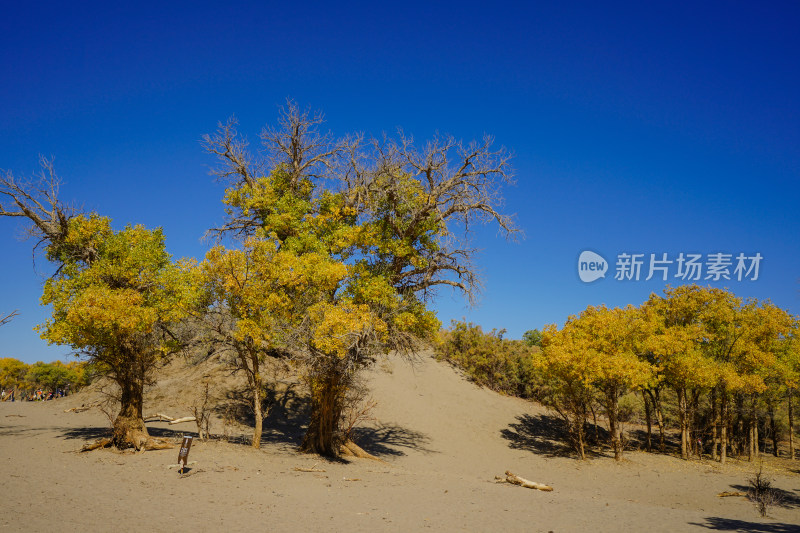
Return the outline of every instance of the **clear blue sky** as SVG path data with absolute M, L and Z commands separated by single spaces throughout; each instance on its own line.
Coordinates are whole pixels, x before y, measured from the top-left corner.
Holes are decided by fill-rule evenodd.
M 241 130 L 253 140 L 287 97 L 325 112 L 328 126 L 335 134 L 394 132 L 398 126 L 422 140 L 439 130 L 467 140 L 489 133 L 515 153 L 516 187 L 506 190 L 506 211 L 516 213 L 527 238 L 514 244 L 504 241 L 492 227 L 476 234 L 485 289 L 478 307 L 470 310 L 461 299 L 444 292 L 435 304 L 444 323 L 463 317 L 489 328 L 506 328 L 511 338 L 548 323 L 559 323 L 591 304 L 639 304 L 667 283 L 659 278 L 644 282 L 649 254 L 701 253 L 762 255 L 758 280 L 720 280 L 738 295 L 768 299 L 796 314 L 800 312 L 800 180 L 800 4 L 793 2 L 670 2 L 665 4 L 590 2 L 316 3 L 102 2 L 44 3 L 33 1 L 5 5 L 0 24 L 0 166 L 22 176 L 36 171 L 38 153 L 53 157 L 64 184 L 61 197 L 112 217 L 117 228 L 131 222 L 164 228 L 172 255 L 202 257 L 207 247 L 200 239 L 206 229 L 222 220 L 222 188 L 206 172 L 211 162 L 198 140 L 233 113 L 241 120 Z M 20 226 L 0 219 L 0 313 L 19 309 L 20 317 L 0 329 L 0 354 L 27 361 L 63 359 L 68 349 L 46 346 L 31 329 L 49 314 L 37 304 L 44 276 L 53 271 L 41 257 L 33 270 L 30 242 L 19 242 Z M 591 284 L 578 278 L 578 255 L 584 250 L 596 251 L 609 262 L 610 274 Z M 646 254 L 641 280 L 614 280 L 616 257 L 624 252 Z

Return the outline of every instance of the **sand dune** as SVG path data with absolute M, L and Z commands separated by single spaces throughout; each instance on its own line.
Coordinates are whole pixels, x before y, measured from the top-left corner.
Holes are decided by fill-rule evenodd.
M 471 384 L 451 368 L 424 355 L 412 364 L 394 356 L 376 366 L 366 375 L 375 401 L 374 420 L 358 430 L 359 442 L 386 462 L 359 460 L 337 463 L 292 451 L 303 428 L 284 420 L 300 403 L 278 404 L 271 413 L 262 450 L 220 441 L 194 443 L 189 459 L 196 462 L 184 478 L 166 466 L 176 462 L 178 449 L 136 454 L 103 450 L 82 454 L 74 453 L 86 441 L 103 434 L 109 422 L 98 410 L 64 414 L 64 409 L 90 401 L 92 392 L 46 403 L 0 403 L 0 458 L 3 481 L 0 490 L 0 526 L 3 530 L 57 527 L 67 531 L 323 531 L 616 531 L 800 531 L 800 475 L 774 474 L 775 484 L 784 492 L 783 506 L 773 508 L 768 519 L 760 519 L 752 504 L 743 498 L 717 498 L 719 491 L 741 490 L 755 465 L 734 462 L 724 468 L 710 462 L 687 462 L 671 457 L 629 452 L 621 465 L 604 456 L 581 462 L 561 455 L 561 443 L 545 438 L 553 429 L 545 411 L 534 404 L 494 393 Z M 146 411 L 171 409 L 183 415 L 190 382 L 173 369 L 148 396 Z M 554 492 L 539 492 L 493 481 L 506 470 L 554 487 Z M 154 432 L 195 431 L 194 423 L 181 425 L 149 424 Z M 293 468 L 314 466 L 326 472 L 297 472 Z M 195 377 L 212 374 L 208 369 L 194 369 Z M 217 418 L 211 431 L 222 432 Z

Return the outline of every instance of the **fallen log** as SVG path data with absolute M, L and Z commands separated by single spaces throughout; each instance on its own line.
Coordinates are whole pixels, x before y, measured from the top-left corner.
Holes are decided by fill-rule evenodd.
M 547 485 L 531 481 L 521 477 L 514 474 L 509 471 L 505 471 L 506 477 L 506 482 L 521 486 L 525 488 L 535 489 L 542 491 L 553 491 L 553 488 Z
M 192 416 L 188 416 L 169 421 L 169 424 L 172 425 L 185 422 L 189 422 L 196 421 L 196 417 Z
M 159 413 L 155 413 L 157 414 L 150 415 L 144 418 L 144 422 L 152 422 L 161 421 L 172 422 L 176 418 Z

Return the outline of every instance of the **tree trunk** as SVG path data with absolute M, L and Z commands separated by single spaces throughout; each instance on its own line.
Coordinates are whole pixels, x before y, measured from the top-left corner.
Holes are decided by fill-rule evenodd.
M 252 444 L 252 448 L 260 448 L 263 428 L 263 415 L 262 410 L 263 392 L 261 386 L 255 386 L 253 390 L 253 397 L 254 425 L 254 430 Z
M 654 408 L 654 410 L 659 427 L 659 451 L 664 454 L 665 450 L 665 434 L 663 410 L 660 399 L 660 389 L 656 388 L 656 389 L 647 391 Z
M 712 460 L 716 461 L 718 458 L 719 428 L 719 414 L 717 398 L 717 386 L 711 389 L 711 399 L 710 397 L 712 412 L 712 446 L 711 450 Z
M 585 451 L 584 432 L 585 414 L 580 416 L 576 416 L 573 421 L 573 437 L 576 451 L 578 454 L 580 460 L 585 460 Z
M 144 380 L 143 376 L 136 376 L 128 373 L 116 376 L 116 380 L 121 389 L 121 409 L 113 424 L 112 439 L 113 445 L 121 450 L 132 447 L 138 450 L 142 449 L 148 440 L 149 436 L 143 417 L 143 396 Z
M 338 457 L 343 439 L 339 425 L 344 407 L 344 400 L 346 392 L 345 377 L 339 369 L 335 369 L 326 375 L 319 376 L 311 379 L 311 416 L 308 428 L 300 447 L 300 451 L 306 453 L 317 453 L 324 456 L 333 457 Z
M 721 391 L 720 404 L 720 433 L 720 464 L 726 464 L 728 441 L 728 400 L 727 392 L 723 386 Z
M 775 409 L 774 403 L 771 399 L 767 402 L 768 410 L 769 423 L 773 448 L 772 452 L 775 457 L 779 457 L 779 436 L 775 419 Z
M 794 432 L 793 411 L 793 389 L 789 389 L 788 394 L 788 418 L 789 440 L 789 456 L 790 460 L 793 460 L 795 455 Z
M 688 408 L 687 403 L 686 389 L 678 389 L 676 390 L 678 398 L 681 435 L 681 455 L 682 459 L 689 460 L 689 427 L 687 413 Z
M 642 398 L 644 403 L 646 419 L 647 430 L 646 439 L 646 450 L 651 453 L 652 450 L 652 418 L 651 407 L 650 402 L 646 393 L 643 389 L 642 391 Z
M 616 461 L 620 461 L 622 458 L 622 445 L 621 430 L 618 419 L 618 398 L 615 390 L 607 396 L 607 413 L 609 421 L 609 427 L 611 435 L 611 441 L 614 452 L 614 457 Z
M 752 462 L 758 455 L 758 434 L 757 423 L 756 400 L 756 394 L 751 395 L 750 415 L 748 418 L 749 431 L 748 432 L 749 441 L 748 450 L 748 461 Z

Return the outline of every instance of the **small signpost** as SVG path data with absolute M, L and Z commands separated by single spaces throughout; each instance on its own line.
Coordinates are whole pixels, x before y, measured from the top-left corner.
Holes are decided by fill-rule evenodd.
M 179 473 L 182 474 L 185 468 L 188 463 L 188 456 L 191 446 L 193 438 L 192 436 L 184 436 L 179 452 L 178 463 L 179 469 Z

